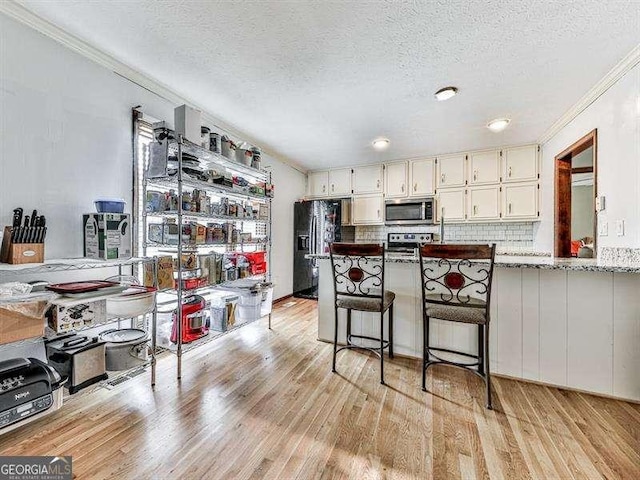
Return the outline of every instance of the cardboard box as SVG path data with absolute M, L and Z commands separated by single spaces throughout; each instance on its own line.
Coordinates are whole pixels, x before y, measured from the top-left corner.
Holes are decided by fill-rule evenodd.
M 130 214 L 98 213 L 83 215 L 84 255 L 87 258 L 101 259 L 105 260 L 122 259 L 130 258 L 132 253 L 131 222 Z
M 62 333 L 102 324 L 106 322 L 106 300 L 98 300 L 98 301 L 83 303 L 75 303 L 71 306 L 62 304 L 54 304 L 47 314 L 48 318 L 49 327 L 58 333 Z
M 174 273 L 173 258 L 170 256 L 162 256 L 158 258 L 158 284 L 157 288 L 160 290 L 170 289 L 174 287 Z M 144 264 L 144 285 L 148 287 L 154 287 L 153 270 L 153 263 L 148 262 Z
M 0 344 L 10 343 L 31 338 L 40 337 L 44 336 L 44 315 L 47 304 L 47 301 L 39 300 L 28 301 L 2 304 L 0 307 Z
M 174 121 L 176 134 L 182 134 L 184 138 L 198 145 L 200 145 L 201 140 L 202 112 L 186 105 L 182 105 L 174 109 Z
M 198 224 L 194 227 L 195 233 L 195 243 L 198 244 L 204 244 L 206 241 L 206 227 Z

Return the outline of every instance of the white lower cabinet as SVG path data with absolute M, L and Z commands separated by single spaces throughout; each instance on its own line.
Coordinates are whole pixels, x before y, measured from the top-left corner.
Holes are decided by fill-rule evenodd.
M 384 199 L 383 195 L 380 194 L 376 195 L 357 195 L 352 198 L 351 211 L 351 219 L 353 225 L 373 225 L 378 224 L 380 225 L 384 223 Z
M 442 189 L 438 190 L 438 199 L 436 207 L 436 218 L 439 222 L 442 215 L 445 223 L 461 222 L 465 220 L 466 216 L 465 199 L 465 188 L 458 188 L 454 189 Z
M 502 218 L 505 220 L 523 220 L 528 219 L 537 220 L 539 216 L 538 199 L 538 195 L 539 191 L 537 182 L 531 182 L 527 183 L 521 183 L 503 184 L 502 189 Z
M 500 220 L 500 186 L 472 187 L 468 189 L 468 205 L 467 207 L 468 217 L 469 221 Z

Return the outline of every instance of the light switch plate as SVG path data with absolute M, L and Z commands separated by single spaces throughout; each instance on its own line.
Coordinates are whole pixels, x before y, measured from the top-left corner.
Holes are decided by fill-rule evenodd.
M 599 235 L 602 236 L 607 236 L 608 234 L 608 222 L 604 221 L 600 221 L 602 222 L 599 222 Z
M 617 236 L 624 236 L 624 229 L 625 223 L 623 219 L 616 221 L 616 232 Z

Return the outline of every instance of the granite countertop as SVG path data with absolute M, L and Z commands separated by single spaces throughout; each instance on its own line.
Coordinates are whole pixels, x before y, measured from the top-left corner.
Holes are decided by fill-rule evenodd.
M 524 255 L 520 256 L 512 255 L 496 255 L 495 262 L 495 267 L 510 268 L 524 268 L 599 272 L 632 273 L 640 273 L 640 262 L 628 261 L 623 261 L 615 263 L 606 263 L 597 259 L 573 258 L 558 258 L 547 256 Z M 386 253 L 386 261 L 392 263 L 419 263 L 418 257 L 414 256 Z M 328 259 L 330 254 L 319 254 L 317 255 L 307 255 L 306 258 Z

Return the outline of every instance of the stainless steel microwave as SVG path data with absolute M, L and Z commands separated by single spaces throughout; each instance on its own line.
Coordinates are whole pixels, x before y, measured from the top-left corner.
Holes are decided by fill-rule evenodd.
M 409 199 L 387 200 L 385 203 L 385 224 L 390 225 L 425 224 L 433 224 L 435 212 L 435 199 L 431 197 L 416 199 Z

